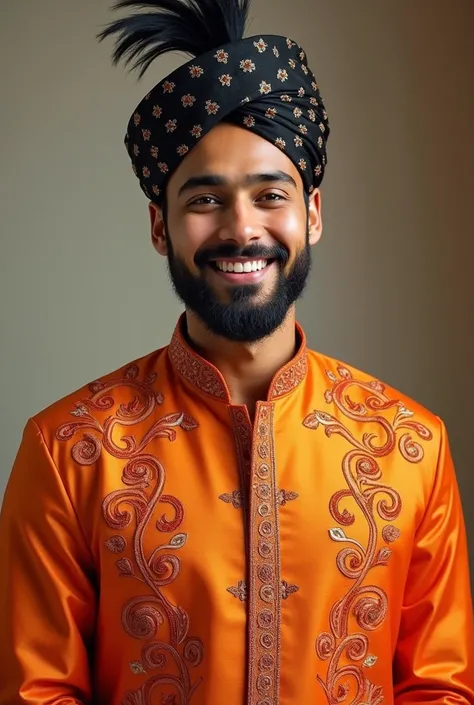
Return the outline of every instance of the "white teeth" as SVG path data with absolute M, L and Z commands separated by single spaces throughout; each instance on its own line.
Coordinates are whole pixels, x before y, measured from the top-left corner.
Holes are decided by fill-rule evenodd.
M 268 265 L 267 260 L 236 262 L 216 261 L 216 264 L 219 269 L 224 272 L 247 273 L 255 271 L 259 271 Z

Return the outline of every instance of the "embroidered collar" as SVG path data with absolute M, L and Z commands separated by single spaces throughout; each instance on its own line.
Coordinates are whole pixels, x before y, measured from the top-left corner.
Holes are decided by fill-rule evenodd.
M 183 327 L 185 323 L 185 314 L 182 314 L 177 324 L 168 348 L 168 352 L 172 365 L 178 374 L 200 391 L 216 399 L 231 403 L 230 392 L 222 375 L 217 368 L 197 353 L 188 343 L 183 332 Z M 269 401 L 273 401 L 286 395 L 295 389 L 304 381 L 307 371 L 307 351 L 306 338 L 302 327 L 296 322 L 297 333 L 300 341 L 299 349 L 293 358 L 276 373 L 271 382 L 267 399 Z

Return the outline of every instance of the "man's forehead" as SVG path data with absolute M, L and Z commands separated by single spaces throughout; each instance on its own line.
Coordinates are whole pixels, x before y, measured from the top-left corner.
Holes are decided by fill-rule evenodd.
M 186 157 L 171 178 L 175 188 L 180 191 L 189 180 L 195 181 L 208 177 L 208 185 L 245 185 L 265 181 L 283 181 L 296 187 L 302 182 L 298 171 L 287 155 L 269 141 L 242 128 L 229 124 L 218 126 L 202 139 Z

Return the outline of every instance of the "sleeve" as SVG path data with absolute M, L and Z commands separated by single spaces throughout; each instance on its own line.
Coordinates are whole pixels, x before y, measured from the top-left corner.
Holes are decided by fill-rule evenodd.
M 95 622 L 96 596 L 93 586 L 93 561 L 71 502 L 37 425 L 31 419 L 26 426 L 6 490 L 0 517 L 0 612 L 2 624 L 0 643 L 0 705 L 66 705 L 92 703 L 89 657 Z
M 466 534 L 460 497 L 445 427 L 440 419 L 441 439 L 436 474 L 430 498 L 414 539 L 410 567 L 406 585 L 393 671 L 395 699 L 395 705 L 410 705 L 416 703 L 474 705 L 474 632 Z

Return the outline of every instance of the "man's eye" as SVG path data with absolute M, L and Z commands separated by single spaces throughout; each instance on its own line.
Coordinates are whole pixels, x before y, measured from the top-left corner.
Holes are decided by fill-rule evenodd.
M 215 197 L 211 196 L 202 196 L 193 200 L 188 204 L 189 206 L 202 205 L 213 205 L 219 202 Z
M 265 194 L 258 200 L 273 201 L 277 201 L 286 200 L 284 196 L 281 194 L 273 192 Z

